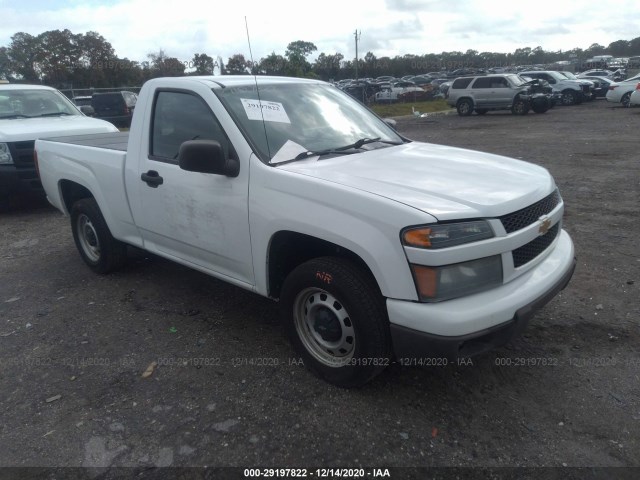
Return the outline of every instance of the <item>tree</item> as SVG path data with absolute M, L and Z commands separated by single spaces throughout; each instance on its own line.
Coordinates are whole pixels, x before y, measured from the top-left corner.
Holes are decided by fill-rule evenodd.
M 192 60 L 192 64 L 195 69 L 194 75 L 209 75 L 213 74 L 214 64 L 214 59 L 205 53 L 199 54 L 196 53 Z
M 0 79 L 12 79 L 12 73 L 10 63 L 10 61 L 6 47 L 0 47 Z
M 268 56 L 260 60 L 259 65 L 255 70 L 254 73 L 258 74 L 275 75 L 284 75 L 286 70 L 287 64 L 286 58 L 273 52 Z
M 317 50 L 317 48 L 313 43 L 300 40 L 298 40 L 288 44 L 285 56 L 288 61 L 286 68 L 287 75 L 291 76 L 302 77 L 306 76 L 311 70 L 311 64 L 305 59 L 308 55 Z
M 184 76 L 185 64 L 176 58 L 167 56 L 164 50 L 160 49 L 158 52 L 150 53 L 147 56 L 150 60 L 149 70 L 150 68 L 151 77 L 178 76 Z
M 81 58 L 81 51 L 78 44 L 78 36 L 73 34 L 69 29 L 63 30 L 52 30 L 41 33 L 37 38 L 39 45 L 39 63 L 41 74 L 45 83 L 58 86 L 73 82 L 73 74 L 76 68 L 80 68 L 83 66 L 80 62 Z
M 232 75 L 243 75 L 248 74 L 251 70 L 251 61 L 246 60 L 243 54 L 235 54 L 229 58 L 226 65 L 225 73 Z
M 41 51 L 39 39 L 27 33 L 22 32 L 18 32 L 11 37 L 11 42 L 7 50 L 7 54 L 10 64 L 10 68 L 16 76 L 30 82 L 40 82 L 40 68 L 39 63 Z

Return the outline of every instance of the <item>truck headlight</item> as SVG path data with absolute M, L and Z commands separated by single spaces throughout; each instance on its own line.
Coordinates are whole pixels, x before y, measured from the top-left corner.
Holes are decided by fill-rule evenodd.
M 502 263 L 500 255 L 495 255 L 490 257 L 449 265 L 435 267 L 411 264 L 411 268 L 420 300 L 424 302 L 436 302 L 464 296 L 493 288 L 502 284 Z
M 0 143 L 0 164 L 13 164 L 13 160 L 9 149 L 9 145 L 6 143 Z
M 405 229 L 402 234 L 403 243 L 408 246 L 420 248 L 433 249 L 445 248 L 491 238 L 495 235 L 490 226 L 485 220 L 456 223 L 445 223 Z

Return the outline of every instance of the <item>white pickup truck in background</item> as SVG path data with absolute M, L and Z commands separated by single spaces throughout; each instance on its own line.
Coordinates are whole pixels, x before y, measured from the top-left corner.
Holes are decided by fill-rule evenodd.
M 407 140 L 347 94 L 324 82 L 289 78 L 220 76 L 153 79 L 140 92 L 130 132 L 101 134 L 39 140 L 35 144 L 41 179 L 50 202 L 70 217 L 74 240 L 85 263 L 99 274 L 114 271 L 126 261 L 126 245 L 133 245 L 279 301 L 285 328 L 307 367 L 328 381 L 344 387 L 362 385 L 384 369 L 395 358 L 410 365 L 413 359 L 467 357 L 504 343 L 523 329 L 530 317 L 568 283 L 576 265 L 571 237 L 561 228 L 564 204 L 551 175 L 542 167 L 500 156 Z
M 106 132 L 115 132 L 119 130 L 108 122 L 87 117 L 60 92 L 50 87 L 35 85 L 13 84 L 0 84 L 0 211 L 6 209 L 13 198 L 24 193 L 38 193 L 42 196 L 42 189 L 35 167 L 33 158 L 34 144 L 37 138 L 49 137 L 59 135 L 73 135 Z

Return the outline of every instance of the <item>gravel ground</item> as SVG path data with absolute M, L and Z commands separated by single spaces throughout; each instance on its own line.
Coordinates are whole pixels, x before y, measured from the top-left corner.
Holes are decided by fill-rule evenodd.
M 627 467 L 640 465 L 640 375 L 638 207 L 640 109 L 616 108 L 602 100 L 573 107 L 557 107 L 543 115 L 512 116 L 504 111 L 463 118 L 451 114 L 399 119 L 398 129 L 412 139 L 480 150 L 520 158 L 545 166 L 555 177 L 566 203 L 565 227 L 574 239 L 579 264 L 571 284 L 534 318 L 525 334 L 508 346 L 473 359 L 472 363 L 424 369 L 393 366 L 365 388 L 344 391 L 318 380 L 299 365 L 280 328 L 276 303 L 137 250 L 125 270 L 108 276 L 95 276 L 81 261 L 72 240 L 68 219 L 37 200 L 0 218 L 0 466 L 99 467 L 98 474 L 108 467 L 198 466 L 279 467 Z M 157 365 L 146 379 L 142 374 L 154 361 Z

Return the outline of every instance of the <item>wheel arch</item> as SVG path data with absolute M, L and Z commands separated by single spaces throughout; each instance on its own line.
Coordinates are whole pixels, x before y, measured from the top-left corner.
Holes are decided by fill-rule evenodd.
M 273 234 L 268 246 L 267 269 L 267 285 L 268 295 L 273 298 L 279 298 L 282 286 L 288 274 L 301 264 L 315 258 L 330 256 L 347 259 L 362 269 L 372 280 L 379 292 L 380 286 L 373 272 L 365 260 L 355 252 L 342 246 L 326 240 L 294 231 L 282 230 Z
M 95 198 L 92 192 L 86 187 L 74 181 L 64 179 L 59 182 L 60 197 L 61 195 L 63 206 L 67 213 L 70 213 L 74 203 L 85 198 Z

